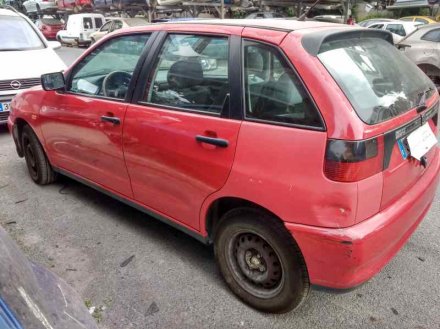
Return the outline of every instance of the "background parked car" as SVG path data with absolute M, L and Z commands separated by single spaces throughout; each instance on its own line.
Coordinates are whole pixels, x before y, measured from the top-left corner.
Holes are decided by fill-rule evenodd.
M 91 42 L 90 35 L 95 32 L 99 30 L 105 22 L 105 18 L 102 14 L 90 13 L 86 13 L 84 14 L 74 14 L 69 16 L 66 26 L 66 30 L 61 30 L 57 33 L 56 38 L 59 42 L 67 44 L 78 45 L 83 45 L 88 46 Z
M 106 18 L 110 20 L 101 27 L 99 31 L 95 32 L 90 35 L 91 42 L 92 44 L 100 39 L 107 34 L 112 32 L 121 28 L 126 28 L 134 26 L 141 26 L 149 24 L 147 20 L 142 18 Z
M 260 19 L 279 18 L 283 18 L 287 16 L 283 14 L 283 13 L 271 11 L 264 11 L 260 12 L 256 12 L 252 13 L 247 16 L 246 15 L 246 19 Z
M 47 39 L 55 39 L 58 32 L 59 31 L 63 29 L 65 24 L 60 20 L 59 19 L 51 18 L 41 18 L 43 19 L 39 19 L 34 23 L 46 38 Z
M 73 11 L 74 13 L 78 13 L 84 10 L 89 11 L 93 10 L 93 4 L 92 0 L 57 0 L 57 6 L 59 10 Z
M 440 24 L 428 24 L 420 27 L 414 32 L 397 44 L 397 46 L 404 54 L 421 68 L 434 82 L 440 88 Z
M 370 27 L 371 25 L 383 22 L 387 22 L 394 21 L 393 19 L 379 18 L 377 19 L 369 19 L 359 22 L 358 25 L 362 27 Z
M 56 71 L 61 71 L 65 69 L 65 65 L 52 48 L 56 48 L 60 46 L 59 42 L 53 41 L 48 42 L 34 24 L 24 15 L 14 11 L 0 8 L 0 118 L 0 124 L 6 123 L 9 113 L 9 106 L 12 99 L 17 93 L 29 88 L 41 84 L 40 76 L 45 73 Z
M 368 27 L 369 28 L 377 29 L 386 30 L 392 33 L 394 43 L 401 41 L 405 37 L 417 29 L 417 26 L 422 25 L 419 23 L 409 22 L 397 20 L 382 22 L 373 24 Z
M 56 12 L 57 8 L 57 6 L 54 0 L 28 0 L 23 3 L 23 7 L 24 7 L 26 13 L 36 14 L 37 13 L 49 13 Z
M 423 24 L 432 24 L 439 23 L 434 19 L 436 18 L 425 16 L 406 16 L 408 17 L 404 17 L 400 18 L 400 20 L 418 23 Z

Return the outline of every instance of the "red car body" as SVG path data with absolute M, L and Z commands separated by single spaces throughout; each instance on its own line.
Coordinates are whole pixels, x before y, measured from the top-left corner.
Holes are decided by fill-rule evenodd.
M 327 178 L 325 171 L 325 155 L 329 140 L 362 141 L 374 138 L 385 139 L 397 129 L 420 119 L 421 114 L 414 109 L 378 124 L 368 125 L 360 119 L 338 85 L 316 56 L 311 55 L 304 47 L 303 40 L 308 34 L 332 29 L 333 24 L 291 22 L 291 30 L 274 29 L 262 22 L 260 26 L 242 26 L 238 23 L 210 24 L 193 23 L 158 25 L 122 31 L 104 38 L 98 45 L 115 36 L 137 32 L 156 31 L 215 34 L 263 42 L 281 49 L 294 67 L 312 96 L 325 124 L 323 129 L 302 129 L 247 120 L 207 116 L 143 104 L 115 101 L 35 88 L 18 95 L 12 103 L 13 110 L 8 123 L 18 145 L 20 127 L 25 122 L 32 127 L 43 147 L 52 166 L 60 172 L 80 180 L 184 229 L 201 241 L 210 242 L 216 214 L 226 200 L 255 205 L 268 211 L 282 221 L 297 243 L 304 257 L 311 284 L 336 288 L 354 287 L 369 279 L 391 260 L 417 227 L 429 209 L 439 182 L 440 156 L 439 148 L 435 145 L 427 155 L 428 163 L 426 167 L 414 159 L 403 160 L 395 140 L 386 146 L 389 164 L 379 171 L 359 180 L 341 182 Z M 433 132 L 437 135 L 439 95 L 435 93 L 425 101 L 430 116 L 425 118 Z M 227 149 L 195 142 L 195 135 L 219 137 L 229 142 Z M 107 113 L 122 119 L 119 126 L 101 122 L 99 118 Z M 93 51 L 93 46 L 82 57 Z
M 58 9 L 63 10 L 67 10 L 67 11 L 71 10 L 76 13 L 78 13 L 85 9 L 92 9 L 94 3 L 90 0 L 58 0 L 57 3 Z
M 56 39 L 56 34 L 61 30 L 64 28 L 64 25 L 61 21 L 53 19 L 46 19 L 45 18 L 38 20 L 36 23 L 36 25 L 46 38 L 47 39 Z

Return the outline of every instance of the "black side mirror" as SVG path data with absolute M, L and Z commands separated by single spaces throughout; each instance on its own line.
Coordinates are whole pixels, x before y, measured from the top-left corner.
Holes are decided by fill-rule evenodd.
M 65 87 L 65 81 L 64 76 L 62 72 L 57 72 L 53 73 L 43 74 L 41 77 L 41 84 L 44 90 L 48 91 L 55 90 L 63 90 Z

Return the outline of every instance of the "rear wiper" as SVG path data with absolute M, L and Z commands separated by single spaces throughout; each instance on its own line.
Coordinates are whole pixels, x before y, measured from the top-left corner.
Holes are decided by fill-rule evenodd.
M 418 96 L 420 96 L 420 99 L 416 108 L 417 113 L 420 113 L 427 109 L 426 102 L 426 95 L 430 92 L 434 90 L 432 89 L 434 88 L 430 87 L 428 89 L 424 91 L 419 93 Z

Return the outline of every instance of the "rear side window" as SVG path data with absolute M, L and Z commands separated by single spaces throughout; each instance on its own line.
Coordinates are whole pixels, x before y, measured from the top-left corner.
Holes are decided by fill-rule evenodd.
M 245 41 L 244 46 L 244 72 L 245 82 L 246 116 L 248 119 L 252 119 L 268 121 L 278 123 L 322 127 L 320 117 L 312 102 L 298 78 L 293 70 L 286 64 L 285 60 L 277 49 L 267 45 L 250 41 Z
M 440 42 L 440 29 L 436 29 L 428 32 L 421 37 L 422 40 L 434 42 Z
M 389 24 L 388 26 L 387 24 L 386 30 L 387 30 L 395 34 L 402 36 L 406 36 L 406 33 L 404 28 L 402 24 Z
M 364 38 L 362 39 L 346 39 L 330 41 L 323 43 L 318 57 L 338 84 L 345 94 L 360 118 L 367 124 L 375 124 L 397 116 L 410 110 L 419 104 L 424 93 L 429 90 L 425 97 L 429 97 L 436 91 L 432 81 L 408 59 L 389 43 L 379 38 Z

